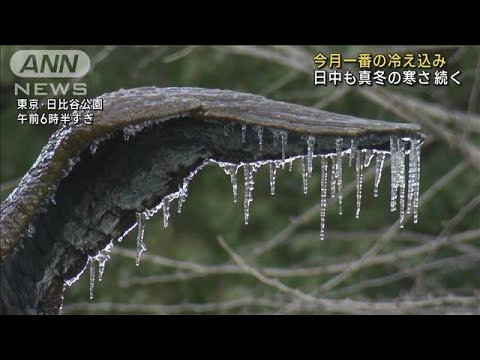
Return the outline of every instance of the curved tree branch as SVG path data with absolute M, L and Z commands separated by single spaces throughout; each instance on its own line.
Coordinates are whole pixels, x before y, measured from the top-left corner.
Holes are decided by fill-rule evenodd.
M 192 88 L 140 88 L 103 95 L 104 111 L 97 114 L 92 125 L 78 124 L 62 128 L 53 134 L 34 164 L 1 207 L 1 313 L 59 313 L 65 280 L 75 277 L 85 267 L 89 256 L 94 256 L 111 241 L 117 239 L 136 224 L 136 214 L 157 205 L 165 196 L 177 190 L 185 177 L 208 159 L 236 163 L 281 158 L 281 149 L 273 145 L 273 134 L 265 130 L 263 150 L 259 152 L 257 134 L 250 126 L 257 126 L 288 131 L 287 156 L 306 154 L 305 135 L 317 135 L 315 153 L 335 152 L 335 138 L 344 137 L 346 146 L 353 137 L 358 140 L 358 148 L 388 149 L 390 135 L 422 137 L 419 126 L 363 119 L 331 113 L 297 105 L 269 100 L 259 96 L 229 91 Z M 243 143 L 240 123 L 249 126 Z M 229 125 L 230 137 L 224 134 L 224 125 Z

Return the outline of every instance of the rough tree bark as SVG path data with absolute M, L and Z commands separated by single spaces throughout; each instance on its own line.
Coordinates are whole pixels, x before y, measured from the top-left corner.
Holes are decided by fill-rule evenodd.
M 54 133 L 34 164 L 1 207 L 1 314 L 57 314 L 61 306 L 64 281 L 73 277 L 85 267 L 89 255 L 93 256 L 113 239 L 117 239 L 136 222 L 136 214 L 159 203 L 164 196 L 176 190 L 186 176 L 205 160 L 213 158 L 220 161 L 239 162 L 281 158 L 280 149 L 273 146 L 272 134 L 265 130 L 263 152 L 258 151 L 258 140 L 250 125 L 289 130 L 287 152 L 289 156 L 305 154 L 306 148 L 305 135 L 317 135 L 315 153 L 327 153 L 335 150 L 335 138 L 342 136 L 346 149 L 353 137 L 358 140 L 358 148 L 388 149 L 390 135 L 422 137 L 419 126 L 363 119 L 331 113 L 297 105 L 269 100 L 259 96 L 229 91 L 192 88 L 140 88 L 103 95 L 104 111 L 97 113 L 93 125 L 79 124 L 60 129 Z M 246 142 L 242 144 L 240 123 L 249 125 Z M 228 123 L 233 124 L 230 136 L 224 136 L 224 126 Z M 124 128 L 126 133 L 139 131 L 126 142 L 124 138 Z

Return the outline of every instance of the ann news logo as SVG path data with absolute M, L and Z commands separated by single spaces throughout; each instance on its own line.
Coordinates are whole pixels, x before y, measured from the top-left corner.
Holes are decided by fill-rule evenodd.
M 80 50 L 19 50 L 10 58 L 10 67 L 13 73 L 19 77 L 26 78 L 76 78 L 84 76 L 89 70 L 90 66 L 90 58 L 86 53 Z

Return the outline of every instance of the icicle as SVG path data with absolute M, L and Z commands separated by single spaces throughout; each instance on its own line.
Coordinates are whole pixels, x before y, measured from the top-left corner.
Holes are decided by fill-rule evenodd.
M 390 143 L 391 165 L 391 193 L 390 208 L 392 212 L 396 210 L 397 194 L 397 156 L 398 158 L 397 149 L 397 143 L 396 138 L 390 136 Z
M 315 141 L 315 136 L 308 136 L 307 141 L 307 169 L 308 175 L 310 178 L 313 170 L 313 153 Z
M 343 142 L 343 138 L 337 138 L 336 141 L 336 160 L 337 160 L 335 172 L 336 172 L 336 176 L 338 192 L 339 208 L 339 215 L 342 215 L 343 211 L 342 210 L 342 202 L 343 198 L 342 191 L 342 175 L 343 177 L 342 170 L 342 159 L 343 155 L 342 150 Z
M 163 208 L 163 224 L 165 228 L 168 227 L 168 223 L 170 215 L 169 202 L 169 200 L 168 199 L 164 199 Z
M 420 177 L 421 143 L 420 139 L 413 139 L 411 142 L 411 153 L 413 149 L 414 164 L 415 170 L 414 172 L 415 176 L 413 182 L 413 189 L 412 208 L 414 220 L 414 224 L 418 222 L 418 215 L 419 199 Z
M 281 142 L 282 160 L 282 171 L 284 168 L 286 152 L 287 141 L 288 137 L 288 133 L 285 131 L 281 131 Z
M 381 178 L 384 161 L 385 157 L 385 153 L 381 152 L 379 152 L 378 154 L 377 152 L 376 163 L 375 175 L 374 186 L 374 196 L 378 198 L 378 191 L 379 185 Z
M 373 151 L 371 149 L 367 149 L 365 152 L 364 165 L 364 167 L 368 167 L 370 165 L 371 161 L 374 156 Z
M 247 125 L 243 124 L 241 125 L 242 137 L 242 143 L 245 143 L 246 141 L 246 131 Z
M 95 257 L 99 264 L 99 273 L 98 277 L 99 281 L 102 281 L 105 268 L 107 262 L 110 258 L 110 253 L 113 247 L 113 242 L 110 242 L 105 248 L 98 253 Z
M 354 217 L 359 218 L 361 206 L 362 189 L 363 181 L 363 169 L 362 154 L 361 150 L 356 150 L 356 213 Z
M 304 194 L 307 194 L 308 192 L 308 177 L 307 166 L 306 164 L 307 160 L 305 156 L 303 156 L 302 159 L 302 170 L 303 186 L 303 190 Z
M 352 165 L 352 161 L 354 156 L 355 156 L 357 149 L 357 140 L 353 139 L 351 139 L 351 144 L 349 160 L 349 167 L 353 166 Z
M 290 158 L 289 165 L 289 172 L 292 172 L 293 168 L 293 161 L 295 160 L 291 159 Z
M 178 193 L 179 191 L 178 202 L 178 207 L 177 212 L 181 214 L 183 202 L 185 201 L 185 193 L 183 188 L 179 187 Z
M 249 210 L 250 204 L 253 200 L 252 194 L 254 187 L 254 179 L 253 174 L 257 169 L 254 165 L 248 164 L 243 165 L 245 184 L 244 207 L 244 212 L 245 224 L 247 225 L 249 221 Z
M 263 150 L 263 132 L 264 128 L 261 126 L 257 126 L 253 127 L 255 128 L 257 133 L 259 144 L 259 151 L 262 152 Z
M 399 204 L 400 210 L 399 208 L 400 218 L 400 228 L 403 228 L 404 224 L 403 224 L 405 212 L 405 143 L 402 139 L 398 138 L 397 141 L 398 156 L 397 161 L 398 166 L 397 179 L 397 183 L 400 190 L 399 195 Z
M 333 199 L 336 195 L 336 180 L 338 175 L 337 170 L 337 168 L 336 163 L 337 165 L 336 159 L 336 155 L 333 155 L 330 157 L 331 161 L 331 186 L 330 188 L 331 196 Z
M 127 141 L 129 140 L 129 135 L 130 135 L 128 130 L 124 128 L 123 130 L 124 140 Z
M 231 180 L 233 193 L 233 200 L 236 204 L 237 200 L 237 187 L 238 189 L 237 183 L 237 179 L 236 175 L 238 170 L 238 166 L 234 164 L 226 163 L 216 163 L 224 170 L 225 174 L 229 175 Z
M 93 257 L 89 257 L 90 265 L 90 275 L 89 294 L 90 299 L 91 301 L 94 297 L 95 276 L 95 264 L 94 259 Z
M 325 226 L 326 210 L 327 200 L 328 166 L 328 162 L 326 156 L 321 156 L 321 192 L 320 213 L 321 221 L 320 236 L 320 240 L 325 240 Z
M 140 262 L 140 257 L 142 253 L 143 252 L 147 250 L 145 243 L 143 241 L 145 225 L 145 217 L 144 213 L 137 213 L 137 227 L 138 231 L 137 236 L 137 251 L 136 258 L 135 263 L 136 261 L 136 266 L 139 266 Z
M 276 165 L 274 162 L 270 162 L 269 166 L 270 174 L 270 185 L 271 195 L 273 196 L 275 193 L 275 185 L 276 169 Z

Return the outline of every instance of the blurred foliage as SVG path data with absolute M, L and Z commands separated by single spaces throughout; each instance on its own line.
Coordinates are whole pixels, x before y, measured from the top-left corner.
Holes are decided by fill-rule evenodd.
M 168 228 L 164 230 L 160 214 L 147 223 L 145 241 L 148 247 L 147 254 L 155 254 L 174 259 L 207 264 L 221 264 L 232 261 L 216 240 L 219 233 L 239 253 L 248 256 L 251 250 L 272 238 L 289 224 L 292 220 L 320 201 L 319 163 L 315 160 L 316 169 L 310 182 L 308 195 L 303 195 L 300 164 L 295 164 L 291 173 L 286 169 L 277 173 L 276 195 L 272 197 L 269 192 L 268 169 L 261 169 L 257 174 L 249 226 L 243 225 L 243 202 L 233 203 L 230 181 L 220 169 L 212 166 L 201 172 L 192 182 L 182 215 L 173 212 Z M 147 86 L 192 86 L 227 89 L 266 95 L 272 98 L 316 107 L 340 89 L 332 86 L 313 87 L 313 60 L 311 73 L 301 72 L 286 64 L 280 64 L 273 58 L 259 58 L 230 48 L 212 47 L 82 46 L 58 47 L 84 50 L 92 58 L 93 69 L 80 81 L 87 83 L 89 98 L 120 89 Z M 354 219 L 354 191 L 344 199 L 344 215 L 339 217 L 336 205 L 328 207 L 326 241 L 318 241 L 319 217 L 300 226 L 285 243 L 252 261 L 256 266 L 283 267 L 299 267 L 348 261 L 360 258 L 375 242 L 383 231 L 397 220 L 398 214 L 389 212 L 390 182 L 388 168 L 384 170 L 378 199 L 373 197 L 373 179 L 364 183 L 361 219 Z M 133 259 L 114 254 L 107 265 L 103 281 L 96 283 L 94 303 L 158 304 L 215 303 L 242 298 L 275 298 L 279 293 L 260 283 L 250 275 L 233 274 L 208 276 L 156 284 L 123 286 L 127 279 L 175 273 L 175 268 L 162 267 L 145 260 L 137 268 Z M 9 59 L 16 50 L 33 47 L 1 46 L 1 81 L 1 183 L 6 184 L 20 177 L 28 170 L 55 127 L 20 125 L 16 120 L 16 99 L 13 92 L 14 82 L 25 83 L 25 79 L 17 79 L 9 69 Z M 440 105 L 445 109 L 478 114 L 480 103 L 471 96 L 479 84 L 479 47 L 416 47 L 411 52 L 443 53 L 447 59 L 447 69 L 462 70 L 461 86 L 386 86 L 389 90 Z M 365 299 L 371 301 L 451 293 L 465 296 L 480 288 L 480 266 L 478 261 L 465 267 L 459 266 L 408 276 L 379 287 L 372 286 L 346 295 L 330 293 L 329 297 Z M 471 165 L 421 209 L 419 224 L 408 221 L 402 233 L 423 234 L 433 241 L 452 217 L 480 192 L 479 173 Z M 422 148 L 421 194 L 455 166 L 465 160 L 465 155 L 424 129 L 432 142 Z M 405 122 L 386 108 L 367 100 L 352 88 L 326 105 L 326 110 L 368 118 Z M 441 257 L 458 255 L 458 249 L 443 247 L 435 251 L 381 266 L 369 267 L 354 274 L 337 288 L 397 272 Z M 362 52 L 407 52 L 409 47 L 344 46 L 328 47 L 266 48 L 295 59 L 296 51 L 313 56 L 320 50 L 327 52 L 337 50 L 345 54 L 356 54 Z M 334 274 L 282 279 L 285 284 L 312 293 Z M 88 274 L 66 291 L 65 305 L 88 301 Z M 479 227 L 478 207 L 465 215 L 451 232 L 457 233 Z M 380 252 L 386 253 L 422 243 L 414 234 L 413 239 L 396 238 L 386 244 Z M 285 310 L 252 305 L 215 310 L 212 313 L 272 312 Z M 447 128 L 462 135 L 478 147 L 478 134 L 463 132 L 460 123 Z M 134 230 L 119 246 L 136 249 Z M 353 169 L 344 167 L 344 185 L 355 179 Z M 243 180 L 239 173 L 239 195 L 243 194 Z M 479 251 L 480 241 L 476 240 L 468 243 Z M 342 240 L 342 234 L 352 234 L 358 238 Z M 140 307 L 129 312 L 153 312 Z M 340 233 L 335 240 L 329 239 L 329 233 Z M 8 196 L 11 189 L 1 193 L 2 201 Z M 106 308 L 93 312 L 116 313 Z M 70 313 L 88 311 L 71 309 Z

